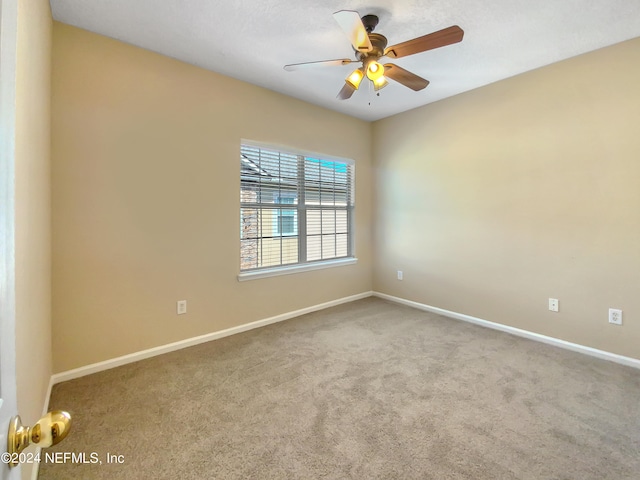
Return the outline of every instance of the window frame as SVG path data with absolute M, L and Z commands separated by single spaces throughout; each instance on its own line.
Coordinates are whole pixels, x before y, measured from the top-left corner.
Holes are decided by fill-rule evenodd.
M 297 203 L 291 204 L 292 210 L 297 212 L 294 234 L 281 234 L 282 238 L 297 236 L 300 243 L 306 245 L 306 238 L 301 243 L 300 236 L 308 237 L 306 223 L 307 209 L 330 210 L 334 212 L 341 210 L 346 211 L 347 221 L 347 256 L 316 260 L 300 260 L 304 258 L 308 258 L 306 250 L 298 250 L 298 262 L 273 266 L 259 267 L 241 270 L 242 263 L 240 260 L 238 279 L 240 281 L 276 276 L 353 264 L 357 263 L 355 248 L 355 185 L 356 167 L 355 160 L 278 145 L 263 143 L 241 138 L 239 148 L 239 157 L 242 157 L 242 147 L 246 146 L 298 157 L 298 161 L 304 164 L 308 159 L 331 162 L 337 162 L 349 165 L 350 173 L 349 195 L 346 206 L 305 204 L 303 193 Z M 242 217 L 243 207 L 251 203 L 241 201 L 239 221 Z M 239 228 L 240 236 L 240 248 L 242 245 L 242 223 Z M 301 189 L 300 182 L 305 178 L 300 178 L 297 187 L 298 195 Z M 241 167 L 240 180 L 240 192 L 242 192 L 242 169 Z M 279 228 L 275 223 L 273 229 L 274 234 Z M 283 207 L 278 203 L 274 203 L 274 208 Z M 299 170 L 298 176 L 301 176 L 304 170 Z M 276 221 L 281 216 L 275 215 Z M 240 251 L 239 261 L 242 255 Z

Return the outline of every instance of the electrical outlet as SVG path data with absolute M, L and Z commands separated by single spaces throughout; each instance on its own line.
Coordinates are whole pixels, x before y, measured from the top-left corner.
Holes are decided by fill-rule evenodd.
M 558 312 L 559 310 L 559 303 L 558 299 L 549 298 L 549 310 L 551 311 Z
M 399 280 L 403 280 L 403 271 L 398 270 L 397 273 L 397 279 Z
M 188 313 L 187 312 L 187 302 L 186 300 L 182 300 L 177 302 L 177 314 L 179 315 Z
M 622 325 L 622 310 L 618 309 L 609 308 L 609 315 L 608 319 L 609 323 L 617 325 Z

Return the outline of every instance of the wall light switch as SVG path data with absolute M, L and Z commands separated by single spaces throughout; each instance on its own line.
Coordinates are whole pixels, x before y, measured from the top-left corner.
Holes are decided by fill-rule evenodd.
M 403 280 L 403 271 L 398 270 L 397 273 L 397 279 L 399 280 Z
M 559 303 L 558 299 L 549 298 L 549 310 L 551 311 L 558 312 L 559 310 Z

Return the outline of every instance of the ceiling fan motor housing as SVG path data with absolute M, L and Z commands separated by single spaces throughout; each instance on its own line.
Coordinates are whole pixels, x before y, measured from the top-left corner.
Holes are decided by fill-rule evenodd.
M 369 33 L 369 39 L 373 48 L 370 52 L 356 52 L 356 58 L 360 61 L 365 61 L 368 57 L 376 60 L 384 55 L 384 51 L 386 47 L 388 42 L 386 37 L 380 34 L 374 33 Z

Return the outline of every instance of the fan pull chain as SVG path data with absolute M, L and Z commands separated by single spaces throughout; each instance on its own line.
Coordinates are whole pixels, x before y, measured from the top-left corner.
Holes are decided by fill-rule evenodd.
M 372 93 L 375 93 L 375 97 L 380 97 L 380 92 L 372 92 L 372 83 L 370 82 L 368 82 L 368 92 L 369 98 L 368 105 L 371 106 L 372 97 Z

